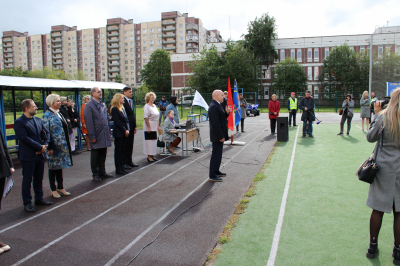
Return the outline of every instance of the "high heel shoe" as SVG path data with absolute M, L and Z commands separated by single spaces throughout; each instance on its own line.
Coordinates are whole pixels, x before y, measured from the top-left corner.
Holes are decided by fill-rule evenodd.
M 149 160 L 151 159 L 147 158 L 147 161 L 151 163 L 155 161 L 153 160 Z
M 159 160 L 154 157 L 152 157 L 153 161 L 157 161 Z
M 61 197 L 56 191 L 52 191 L 51 194 L 52 197 L 55 198 L 61 198 Z M 56 192 L 54 195 L 53 192 Z
M 64 196 L 68 196 L 72 194 L 71 193 L 64 190 L 66 192 L 64 192 L 61 190 L 57 189 L 57 192 Z

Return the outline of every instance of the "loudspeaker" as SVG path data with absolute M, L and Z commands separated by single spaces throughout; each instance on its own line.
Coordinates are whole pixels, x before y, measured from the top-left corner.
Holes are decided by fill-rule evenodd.
M 288 117 L 278 117 L 277 120 L 277 141 L 283 142 L 289 140 L 288 121 Z

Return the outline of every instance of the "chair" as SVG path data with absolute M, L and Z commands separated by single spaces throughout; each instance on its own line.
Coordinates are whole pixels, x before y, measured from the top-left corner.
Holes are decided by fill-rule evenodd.
M 164 141 L 162 138 L 163 133 L 163 129 L 161 128 L 159 128 L 158 131 L 159 136 L 159 140 L 164 142 L 165 143 L 164 147 L 159 147 L 160 149 L 160 155 L 171 155 L 171 154 L 166 147 L 170 144 L 169 143 L 169 142 Z M 168 142 L 168 145 L 167 144 Z

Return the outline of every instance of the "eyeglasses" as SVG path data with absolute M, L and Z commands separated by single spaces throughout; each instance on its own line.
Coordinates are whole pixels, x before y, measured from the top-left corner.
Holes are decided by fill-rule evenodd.
M 101 93 L 101 91 L 96 91 L 96 93 Z

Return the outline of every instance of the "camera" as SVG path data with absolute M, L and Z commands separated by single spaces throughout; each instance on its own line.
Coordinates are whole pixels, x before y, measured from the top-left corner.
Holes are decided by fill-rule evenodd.
M 381 100 L 377 101 L 381 103 L 381 105 L 382 109 L 386 108 L 390 101 L 391 97 L 390 96 L 386 96 L 384 97 L 385 99 L 383 100 Z

